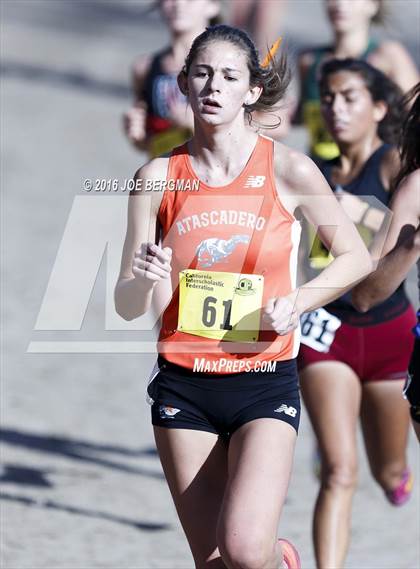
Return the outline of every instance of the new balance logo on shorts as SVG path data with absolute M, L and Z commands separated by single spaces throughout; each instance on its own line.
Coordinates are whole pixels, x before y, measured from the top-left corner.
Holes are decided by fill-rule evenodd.
M 262 187 L 264 184 L 266 177 L 267 176 L 260 175 L 258 176 L 250 176 L 248 177 L 244 187 L 247 188 L 255 188 Z
M 284 413 L 292 417 L 296 417 L 297 412 L 296 408 L 295 408 L 291 406 L 287 406 L 286 404 L 282 404 L 281 406 L 274 410 L 274 412 L 280 413 Z

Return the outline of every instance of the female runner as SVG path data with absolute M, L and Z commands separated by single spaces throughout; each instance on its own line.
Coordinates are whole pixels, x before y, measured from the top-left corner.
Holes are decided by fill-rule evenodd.
M 204 30 L 209 23 L 217 23 L 220 6 L 219 0 L 159 0 L 158 4 L 163 18 L 169 29 L 171 40 L 168 47 L 152 55 L 145 55 L 138 57 L 133 66 L 132 78 L 135 101 L 132 107 L 124 116 L 124 127 L 129 140 L 138 148 L 147 152 L 152 157 L 168 152 L 191 136 L 193 121 L 192 113 L 177 84 L 177 74 L 182 67 L 190 45 L 195 37 Z
M 407 96 L 408 102 L 412 102 L 412 106 L 404 124 L 401 149 L 402 166 L 395 183 L 398 187 L 391 204 L 393 215 L 391 225 L 383 250 L 384 256 L 375 272 L 352 290 L 352 301 L 356 308 L 364 312 L 386 299 L 398 288 L 412 266 L 417 262 L 419 296 L 420 294 L 420 133 L 420 83 L 413 89 Z M 408 378 L 404 392 L 410 404 L 410 410 L 413 426 L 420 442 L 420 311 L 417 311 L 417 324 L 413 329 L 415 341 L 409 368 Z
M 331 58 L 360 58 L 367 61 L 390 77 L 404 92 L 410 90 L 419 79 L 416 67 L 405 48 L 397 41 L 386 40 L 379 42 L 371 37 L 371 25 L 377 23 L 384 23 L 385 13 L 384 0 L 325 0 L 327 15 L 334 38 L 332 45 L 304 51 L 300 57 L 299 64 L 301 87 L 301 105 L 303 121 L 307 127 L 310 137 L 311 152 L 315 157 L 328 160 L 336 157 L 339 153 L 338 148 L 330 136 L 322 120 L 320 108 L 319 90 L 318 85 L 319 73 L 322 63 Z
M 360 412 L 365 445 L 372 473 L 392 504 L 400 505 L 409 498 L 412 481 L 406 462 L 406 448 L 409 417 L 407 404 L 400 395 L 413 343 L 410 329 L 415 323 L 414 312 L 401 285 L 389 299 L 364 314 L 360 314 L 352 307 L 350 293 L 312 313 L 305 315 L 302 320 L 302 344 L 299 356 L 299 364 L 302 393 L 317 437 L 321 455 L 321 484 L 314 515 L 313 536 L 318 567 L 342 567 L 348 546 L 352 497 L 355 489 L 357 465 L 356 430 L 358 417 Z M 341 153 L 339 158 L 321 164 L 321 170 L 332 187 L 338 191 L 344 207 L 369 242 L 381 224 L 381 208 L 372 201 L 372 196 L 387 206 L 390 198 L 389 187 L 400 167 L 397 149 L 388 143 L 397 140 L 403 113 L 400 91 L 385 75 L 367 63 L 359 60 L 345 59 L 326 62 L 321 73 L 321 102 L 324 119 Z
M 277 73 L 273 64 L 262 68 L 254 45 L 244 32 L 228 26 L 212 26 L 194 40 L 179 79 L 181 89 L 188 99 L 194 114 L 194 134 L 191 140 L 165 157 L 156 158 L 138 170 L 135 177 L 145 185 L 166 183 L 165 192 L 145 192 L 130 196 L 127 231 L 120 276 L 115 290 L 116 312 L 129 321 L 148 311 L 159 283 L 171 281 L 173 294 L 163 315 L 158 345 L 159 371 L 147 390 L 153 399 L 152 419 L 157 447 L 174 502 L 197 567 L 267 569 L 278 567 L 300 567 L 297 552 L 289 542 L 277 539 L 277 529 L 288 486 L 299 419 L 299 402 L 295 357 L 298 346 L 299 315 L 331 300 L 371 270 L 371 259 L 355 227 L 345 215 L 319 171 L 310 159 L 245 127 L 245 115 L 257 110 L 268 110 L 282 97 L 286 86 L 285 60 Z M 335 259 L 323 273 L 304 287 L 294 288 L 299 228 L 293 213 L 298 205 L 315 226 L 322 226 L 322 236 L 334 251 Z M 340 228 L 333 241 L 331 222 Z M 169 190 L 176 183 L 179 191 Z

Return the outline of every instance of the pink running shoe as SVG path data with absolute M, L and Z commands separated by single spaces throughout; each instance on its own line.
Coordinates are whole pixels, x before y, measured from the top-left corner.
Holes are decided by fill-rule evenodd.
M 283 556 L 283 565 L 285 569 L 301 569 L 300 558 L 298 552 L 291 542 L 283 538 L 279 538 L 279 542 L 281 545 Z
M 400 506 L 407 502 L 410 498 L 413 485 L 413 475 L 410 469 L 406 469 L 403 473 L 400 484 L 392 491 L 385 492 L 385 494 L 390 503 L 395 506 Z

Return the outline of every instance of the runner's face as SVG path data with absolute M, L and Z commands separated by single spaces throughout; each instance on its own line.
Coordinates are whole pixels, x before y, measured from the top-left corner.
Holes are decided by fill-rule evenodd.
M 374 102 L 368 89 L 363 79 L 358 73 L 346 71 L 340 71 L 329 76 L 326 83 L 321 92 L 321 110 L 328 129 L 336 142 L 349 144 L 361 141 L 364 137 L 376 132 L 378 124 L 386 114 L 386 106 L 382 101 Z
M 215 17 L 219 11 L 218 1 L 213 0 L 161 0 L 159 2 L 162 15 L 171 31 L 175 33 L 181 33 L 188 32 L 195 29 L 204 29 L 208 24 L 211 18 Z
M 327 15 L 333 28 L 337 32 L 346 32 L 361 27 L 367 27 L 378 9 L 378 2 L 374 0 L 326 0 Z
M 243 105 L 253 103 L 257 100 L 261 90 L 257 87 L 251 88 L 249 84 L 250 75 L 245 54 L 229 42 L 221 41 L 210 43 L 200 50 L 190 66 L 188 77 L 188 98 L 196 118 L 212 125 L 226 124 L 233 121 L 239 114 L 244 112 Z

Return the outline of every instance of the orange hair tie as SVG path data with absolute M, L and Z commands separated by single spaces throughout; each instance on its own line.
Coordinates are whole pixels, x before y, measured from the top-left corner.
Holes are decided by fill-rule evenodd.
M 262 63 L 261 62 L 261 67 L 264 68 L 268 67 L 268 66 L 272 60 L 273 61 L 274 57 L 280 46 L 282 41 L 282 37 L 279 37 L 273 44 L 269 50 Z

